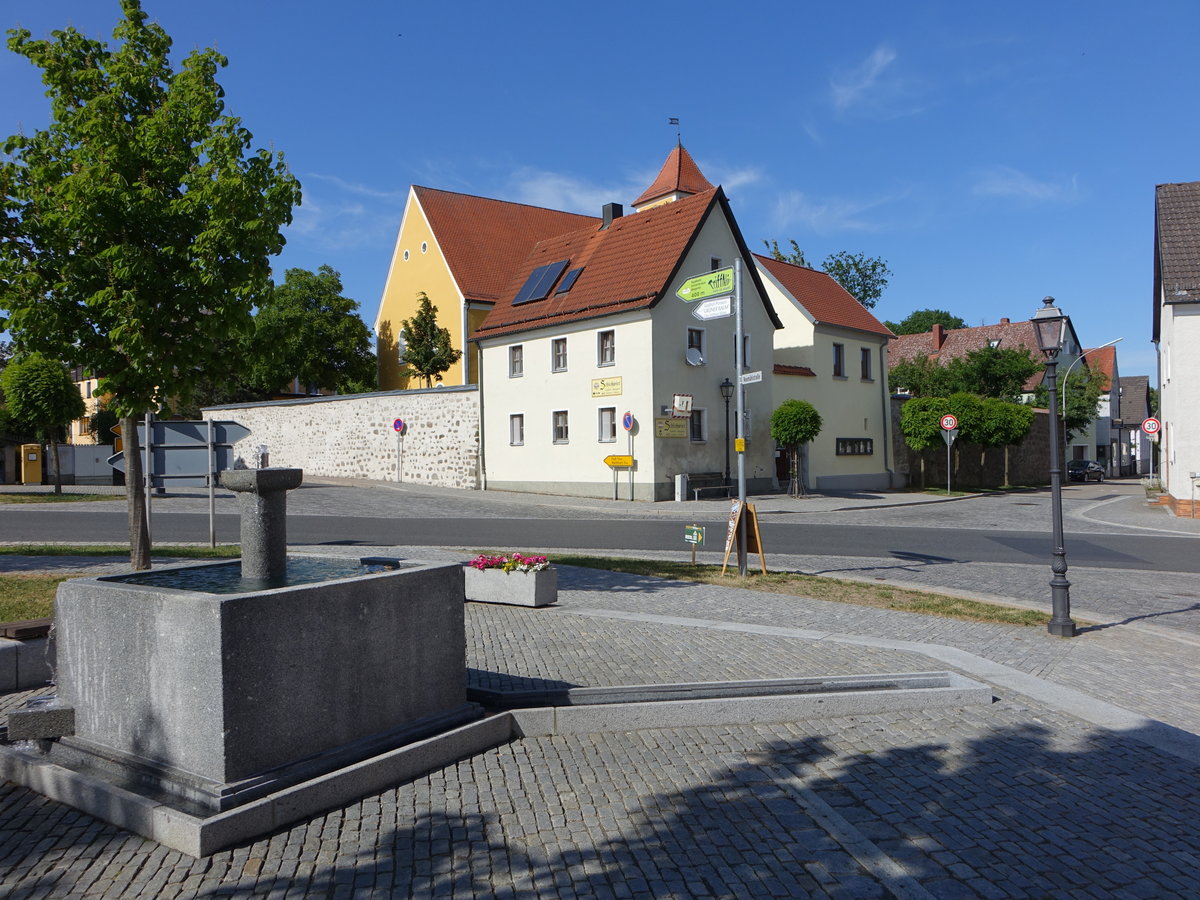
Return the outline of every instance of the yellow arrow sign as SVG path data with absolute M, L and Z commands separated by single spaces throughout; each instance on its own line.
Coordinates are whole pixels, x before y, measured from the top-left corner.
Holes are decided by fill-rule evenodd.
M 610 455 L 604 458 L 604 463 L 610 467 L 615 468 L 632 468 L 634 460 L 632 455 Z
M 732 267 L 727 267 L 689 278 L 680 286 L 676 293 L 677 297 L 686 302 L 693 302 L 722 294 L 728 294 L 733 291 L 734 283 L 734 271 Z

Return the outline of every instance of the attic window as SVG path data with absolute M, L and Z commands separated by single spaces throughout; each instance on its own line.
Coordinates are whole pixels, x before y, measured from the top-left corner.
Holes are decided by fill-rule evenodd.
M 567 272 L 557 290 L 555 294 L 565 294 L 572 288 L 584 268 L 580 267 L 571 270 Z
M 512 304 L 516 305 L 545 298 L 568 264 L 569 260 L 560 260 L 534 269 L 514 299 Z

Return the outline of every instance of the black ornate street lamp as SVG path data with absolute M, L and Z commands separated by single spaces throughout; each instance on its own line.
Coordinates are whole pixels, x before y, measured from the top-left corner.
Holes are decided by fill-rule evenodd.
M 1049 583 L 1052 590 L 1052 618 L 1048 625 L 1048 631 L 1056 636 L 1070 637 L 1076 634 L 1075 624 L 1070 617 L 1070 582 L 1066 579 L 1067 565 L 1063 533 L 1061 485 L 1061 465 L 1058 436 L 1059 422 L 1056 388 L 1056 376 L 1057 360 L 1063 344 L 1066 318 L 1054 304 L 1054 298 L 1046 297 L 1043 301 L 1044 306 L 1031 318 L 1039 346 L 1046 358 L 1046 380 L 1049 396 L 1049 443 L 1053 533 L 1052 578 Z
M 736 385 L 727 377 L 719 384 L 719 389 L 724 400 L 725 410 L 725 458 L 724 485 L 730 485 L 730 441 L 729 418 L 729 405 Z

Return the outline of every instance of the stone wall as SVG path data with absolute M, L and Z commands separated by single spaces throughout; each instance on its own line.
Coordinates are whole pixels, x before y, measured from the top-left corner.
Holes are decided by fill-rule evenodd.
M 258 447 L 266 444 L 270 465 L 302 468 L 309 476 L 359 478 L 467 489 L 479 488 L 480 426 L 479 393 L 475 385 L 330 397 L 318 397 L 254 404 L 236 404 L 203 409 L 205 419 L 233 420 L 250 429 L 251 435 L 237 444 L 234 452 L 255 467 Z M 400 439 L 392 426 L 397 417 L 405 421 L 406 432 Z
M 1030 432 L 1021 443 L 1007 448 L 1008 485 L 1043 485 L 1049 483 L 1049 447 L 1048 414 L 1046 410 L 1036 409 Z M 951 455 L 953 470 L 951 485 L 956 488 L 977 488 L 1000 487 L 1005 484 L 1005 448 L 986 448 L 960 440 L 955 442 Z M 908 448 L 900 428 L 900 416 L 903 400 L 893 397 L 893 446 L 896 450 L 897 472 L 906 477 L 908 487 L 922 488 L 922 467 L 925 487 L 945 487 L 947 456 L 944 446 L 919 453 Z M 1066 484 L 1065 469 L 1061 476 Z

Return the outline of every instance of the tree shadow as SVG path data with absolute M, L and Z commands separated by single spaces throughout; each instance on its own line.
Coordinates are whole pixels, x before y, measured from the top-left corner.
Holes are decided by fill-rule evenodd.
M 957 559 L 913 552 L 892 550 L 889 555 L 901 561 L 898 565 L 881 565 L 847 566 L 802 572 L 797 574 L 822 575 L 857 572 L 886 572 L 893 571 L 916 572 L 923 568 L 931 566 L 959 564 L 963 561 Z
M 1130 624 L 1135 622 L 1167 616 L 1177 615 L 1192 612 L 1200 611 L 1200 602 L 1173 610 L 1165 610 L 1128 617 L 1122 620 L 1087 626 L 1077 628 L 1077 633 L 1094 632 Z
M 590 591 L 608 593 L 656 593 L 683 588 L 695 588 L 695 582 L 682 581 L 652 576 L 646 576 L 596 569 L 568 566 L 557 566 L 559 573 L 559 589 L 585 592 Z
M 582 735 L 517 741 L 246 846 L 216 854 L 201 868 L 222 881 L 188 896 L 215 897 L 257 895 L 302 884 L 306 896 L 529 897 L 553 895 L 684 897 L 918 896 L 985 897 L 1186 896 L 1196 885 L 1195 822 L 1200 811 L 1196 765 L 1138 743 L 1140 732 L 1088 731 L 1065 715 L 1050 729 L 1018 701 L 1001 707 L 853 717 L 774 726 L 663 729 L 620 735 Z M 175 883 L 169 871 L 193 870 L 193 861 L 177 856 L 76 813 L 64 829 L 62 807 L 12 786 L 0 789 L 6 819 L 0 851 L 0 880 L 14 898 L 81 893 L 103 875 L 113 892 L 137 893 L 140 868 Z M 297 852 L 319 834 L 321 853 Z M 266 857 L 262 878 L 247 863 Z

